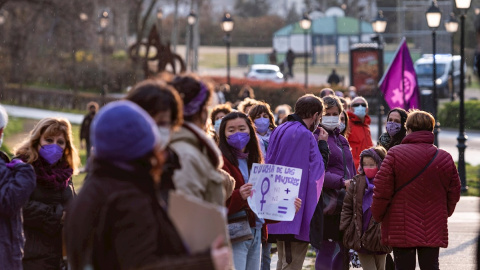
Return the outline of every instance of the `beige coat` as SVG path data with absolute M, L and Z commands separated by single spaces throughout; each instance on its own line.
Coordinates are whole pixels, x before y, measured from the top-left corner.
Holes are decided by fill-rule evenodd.
M 359 251 L 362 247 L 370 251 L 377 252 L 391 253 L 392 248 L 381 244 L 381 224 L 375 222 L 373 218 L 372 218 L 366 231 L 362 235 L 363 221 L 363 213 L 362 206 L 363 198 L 367 185 L 366 180 L 364 175 L 356 175 L 347 190 L 342 209 L 340 225 L 340 230 L 344 232 L 343 242 L 345 247 Z
M 234 179 L 220 169 L 223 165 L 223 160 L 220 151 L 212 139 L 208 137 L 203 130 L 191 123 L 186 122 L 178 131 L 172 134 L 170 145 L 171 149 L 178 155 L 181 168 L 175 171 L 173 177 L 173 181 L 176 189 L 184 193 L 221 206 L 225 206 L 226 199 L 231 195 L 234 185 Z

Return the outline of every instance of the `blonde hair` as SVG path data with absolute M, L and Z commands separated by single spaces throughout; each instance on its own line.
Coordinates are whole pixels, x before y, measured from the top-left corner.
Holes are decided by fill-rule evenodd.
M 21 156 L 25 158 L 27 163 L 31 164 L 39 158 L 38 147 L 40 144 L 40 140 L 43 135 L 50 136 L 55 136 L 61 134 L 65 136 L 66 144 L 62 159 L 66 161 L 73 170 L 74 174 L 76 174 L 80 165 L 80 159 L 77 150 L 73 144 L 72 128 L 70 122 L 64 118 L 44 118 L 37 123 L 26 139 L 15 147 L 14 152 L 15 156 Z

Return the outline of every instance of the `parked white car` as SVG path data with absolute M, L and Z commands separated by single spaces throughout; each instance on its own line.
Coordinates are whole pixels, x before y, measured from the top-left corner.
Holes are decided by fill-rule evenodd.
M 281 72 L 279 67 L 277 65 L 265 64 L 255 64 L 250 67 L 250 68 L 246 75 L 247 78 L 255 80 L 266 80 L 273 81 L 279 83 L 285 82 L 284 81 L 284 76 Z

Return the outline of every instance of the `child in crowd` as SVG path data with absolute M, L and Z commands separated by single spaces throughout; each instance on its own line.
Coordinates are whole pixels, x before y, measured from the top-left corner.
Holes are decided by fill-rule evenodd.
M 383 147 L 377 146 L 362 151 L 360 155 L 360 165 L 358 169 L 359 174 L 354 177 L 352 182 L 348 188 L 347 193 L 345 197 L 341 215 L 340 230 L 344 232 L 343 242 L 346 247 L 357 251 L 361 264 L 364 269 L 377 270 L 385 270 L 386 255 L 392 251 L 392 248 L 381 244 L 381 230 L 380 223 L 376 223 L 372 218 L 372 214 L 370 209 L 373 199 L 374 179 L 387 153 Z

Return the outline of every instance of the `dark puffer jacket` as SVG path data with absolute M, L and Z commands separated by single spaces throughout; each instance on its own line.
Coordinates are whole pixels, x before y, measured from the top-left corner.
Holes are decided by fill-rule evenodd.
M 209 253 L 192 256 L 188 254 L 178 233 L 164 210 L 157 199 L 153 181 L 149 174 L 149 170 L 144 168 L 140 170 L 127 171 L 107 162 L 95 160 L 88 182 L 84 185 L 78 197 L 73 202 L 67 214 L 65 232 L 69 264 L 73 270 L 78 269 L 84 269 L 89 266 L 96 269 L 214 269 Z
M 60 269 L 62 262 L 62 232 L 63 224 L 62 217 L 68 203 L 72 200 L 75 194 L 71 177 L 68 181 L 68 186 L 62 190 L 56 190 L 43 184 L 37 180 L 37 185 L 35 189 L 23 209 L 24 225 L 25 239 L 26 237 L 25 248 L 25 253 L 23 261 L 23 267 L 25 270 L 34 269 L 44 270 L 49 269 Z
M 416 131 L 406 136 L 401 144 L 390 149 L 374 181 L 374 187 L 373 203 L 371 208 L 373 217 L 377 222 L 382 222 L 382 243 L 394 247 L 441 247 L 446 248 L 448 244 L 448 237 L 447 218 L 453 214 L 456 205 L 460 197 L 460 182 L 457 170 L 451 155 L 440 148 L 434 161 L 422 174 L 395 195 L 394 191 L 411 179 L 425 167 L 436 153 L 437 149 L 433 144 L 434 136 L 432 132 L 424 131 Z
M 8 157 L 2 152 L 0 152 L 0 243 L 0 269 L 21 269 L 24 243 L 22 220 L 22 207 L 28 199 L 35 187 L 35 174 L 31 165 L 24 163 L 20 163 L 14 166 L 13 169 L 7 168 L 6 162 L 9 162 Z
M 340 224 L 340 230 L 344 232 L 343 242 L 345 247 L 359 251 L 362 247 L 370 251 L 375 252 L 390 253 L 392 248 L 381 244 L 381 227 L 380 223 L 376 223 L 372 218 L 370 221 L 368 227 L 364 233 L 362 233 L 363 227 L 363 212 L 362 208 L 363 198 L 367 185 L 366 180 L 364 175 L 356 175 L 347 190 L 347 193 L 344 200 Z

